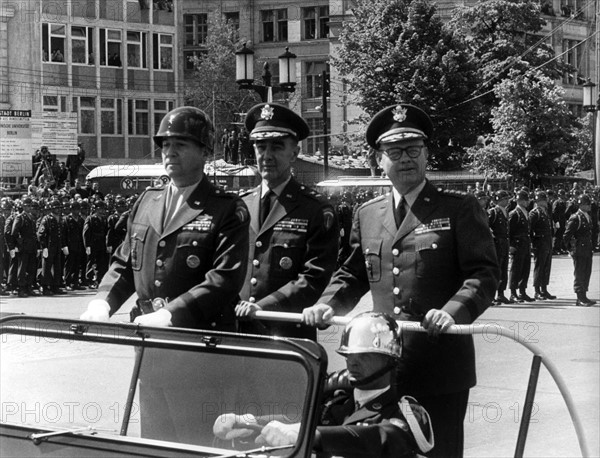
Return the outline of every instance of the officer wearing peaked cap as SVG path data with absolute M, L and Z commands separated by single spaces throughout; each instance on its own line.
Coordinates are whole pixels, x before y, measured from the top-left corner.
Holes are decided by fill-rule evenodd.
M 470 324 L 491 304 L 498 282 L 499 272 L 495 250 L 486 215 L 472 194 L 434 188 L 425 175 L 428 153 L 426 142 L 433 134 L 432 121 L 424 111 L 412 105 L 400 104 L 385 108 L 374 116 L 366 131 L 367 143 L 377 150 L 380 165 L 393 184 L 393 192 L 367 202 L 356 211 L 351 237 L 352 249 L 350 256 L 338 270 L 316 305 L 304 311 L 303 318 L 308 324 L 324 324 L 333 314 L 347 314 L 365 293 L 372 291 L 374 311 L 390 314 L 394 319 L 420 322 L 429 334 L 408 331 L 402 337 L 404 352 L 398 364 L 398 392 L 414 395 L 431 415 L 435 438 L 435 446 L 428 456 L 463 456 L 463 424 L 470 388 L 476 384 L 474 346 L 471 336 L 448 335 L 443 333 L 452 324 Z
M 301 312 L 304 308 L 314 304 L 327 284 L 336 265 L 339 233 L 336 216 L 332 205 L 314 191 L 296 181 L 291 175 L 291 168 L 298 155 L 300 147 L 299 142 L 309 136 L 308 124 L 297 114 L 285 106 L 271 103 L 262 103 L 251 108 L 246 117 L 245 124 L 254 148 L 258 170 L 262 179 L 261 184 L 242 197 L 248 207 L 250 215 L 248 271 L 240 294 L 241 300 L 235 309 L 243 332 L 316 339 L 316 331 L 314 327 L 272 322 L 248 321 L 254 312 L 261 310 L 272 311 Z
M 132 317 L 138 324 L 153 326 L 170 326 L 235 331 L 234 308 L 246 269 L 249 218 L 247 208 L 239 197 L 214 186 L 204 172 L 205 163 L 213 149 L 214 127 L 208 116 L 200 108 L 178 107 L 165 115 L 154 138 L 156 145 L 161 148 L 162 162 L 171 181 L 168 185 L 149 188 L 137 200 L 128 218 L 127 233 L 122 244 L 114 247 L 111 267 L 99 286 L 97 295 L 82 318 L 94 320 L 107 320 L 135 291 L 139 298 Z

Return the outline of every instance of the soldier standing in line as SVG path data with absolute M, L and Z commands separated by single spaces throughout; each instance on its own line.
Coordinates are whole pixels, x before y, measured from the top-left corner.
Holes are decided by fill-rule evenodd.
M 561 188 L 558 192 L 556 200 L 552 204 L 552 218 L 556 228 L 553 249 L 553 253 L 557 255 L 565 253 L 563 242 L 563 236 L 567 219 L 566 215 L 567 203 L 565 199 L 566 195 L 565 190 Z
M 109 256 L 106 243 L 107 226 L 106 217 L 106 202 L 99 200 L 94 203 L 95 211 L 87 217 L 84 223 L 83 234 L 83 238 L 87 256 L 86 277 L 90 283 L 92 288 L 97 288 L 99 282 L 107 271 L 109 260 Z
M 84 221 L 80 214 L 81 203 L 72 200 L 69 205 L 70 213 L 64 218 L 64 226 L 67 251 L 65 262 L 65 277 L 66 289 L 69 291 L 86 289 L 81 286 L 80 271 L 82 260 L 85 260 L 85 247 L 83 241 L 83 231 Z
M 5 231 L 6 217 L 10 214 L 11 208 L 8 203 L 9 202 L 8 198 L 4 197 L 0 201 L 0 295 L 8 295 L 6 285 L 5 278 L 7 278 L 7 264 L 10 259 L 7 250 L 5 240 Z
M 539 191 L 535 196 L 535 206 L 529 214 L 530 222 L 530 234 L 532 245 L 534 260 L 534 275 L 533 282 L 535 290 L 535 300 L 557 299 L 556 297 L 548 292 L 547 287 L 549 283 L 550 277 L 552 258 L 553 222 L 551 217 L 548 213 L 548 200 L 547 193 L 543 191 Z
M 127 215 L 123 219 L 122 215 L 127 211 L 127 204 L 125 199 L 121 197 L 115 199 L 115 211 L 109 215 L 107 221 L 107 230 L 106 243 L 109 254 L 114 252 L 123 241 L 126 235 L 127 228 L 126 221 Z M 126 224 L 117 224 L 124 219 Z
M 50 212 L 42 217 L 37 232 L 38 240 L 42 253 L 41 291 L 43 295 L 50 296 L 61 293 L 60 286 L 62 280 L 61 275 L 61 251 L 66 255 L 68 250 L 60 222 L 60 213 L 61 203 L 57 200 L 53 200 L 48 203 L 46 207 Z
M 589 214 L 591 207 L 591 200 L 588 195 L 582 194 L 578 199 L 579 210 L 570 217 L 567 223 L 563 239 L 566 248 L 573 259 L 574 267 L 574 291 L 577 296 L 576 306 L 590 306 L 597 303 L 587 297 L 587 293 L 592 270 L 593 256 L 593 248 L 591 236 L 592 232 L 592 222 Z
M 3 229 L 7 255 L 7 272 L 6 291 L 12 294 L 17 294 L 18 275 L 17 275 L 20 256 L 15 240 L 12 236 L 12 227 L 17 214 L 17 210 L 21 205 L 21 200 L 17 200 L 10 205 L 10 212 L 7 216 L 4 225 L 1 229 Z
M 250 249 L 246 279 L 240 293 L 241 300 L 236 308 L 237 317 L 246 318 L 259 310 L 272 311 L 301 312 L 305 308 L 313 305 L 327 284 L 336 266 L 339 234 L 334 209 L 320 194 L 296 181 L 291 174 L 292 163 L 296 160 L 300 148 L 299 143 L 309 135 L 309 128 L 305 120 L 293 111 L 283 105 L 262 103 L 251 108 L 246 117 L 246 125 L 253 143 L 259 172 L 262 178 L 261 184 L 243 197 L 250 213 Z M 317 339 L 316 328 L 298 324 L 252 321 L 240 321 L 240 329 L 244 332 L 302 338 Z
M 14 220 L 11 231 L 11 236 L 15 243 L 15 249 L 18 249 L 19 254 L 17 278 L 18 286 L 18 297 L 27 297 L 31 295 L 37 295 L 33 290 L 33 285 L 35 281 L 37 266 L 37 261 L 36 257 L 37 251 L 36 222 L 31 212 L 33 203 L 31 197 L 24 197 L 21 201 L 19 211 Z
M 497 290 L 497 295 L 495 300 L 495 304 L 513 304 L 512 300 L 506 297 L 504 292 L 508 284 L 509 239 L 509 233 L 508 214 L 507 207 L 509 202 L 510 194 L 505 190 L 497 190 L 494 196 L 495 205 L 488 210 L 488 222 L 493 235 L 496 252 L 500 269 L 500 281 Z
M 533 301 L 534 299 L 527 295 L 526 290 L 530 273 L 531 261 L 531 247 L 529 219 L 529 213 L 527 209 L 530 200 L 528 192 L 522 190 L 517 193 L 516 200 L 517 205 L 509 214 L 509 234 L 510 246 L 509 251 L 512 261 L 510 272 L 510 283 L 511 295 L 510 300 L 517 302 Z

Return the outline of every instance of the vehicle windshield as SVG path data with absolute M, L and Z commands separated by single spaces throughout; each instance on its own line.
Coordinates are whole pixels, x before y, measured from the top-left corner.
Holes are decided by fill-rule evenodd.
M 201 447 L 210 456 L 225 455 L 227 451 L 255 449 L 261 445 L 254 442 L 261 429 L 254 427 L 248 437 L 227 440 L 217 438 L 212 431 L 220 415 L 228 413 L 238 414 L 239 418 L 235 428 L 248 427 L 246 420 L 258 418 L 262 425 L 273 419 L 302 423 L 307 416 L 305 410 L 312 402 L 308 398 L 315 376 L 296 354 L 279 346 L 270 347 L 261 340 L 249 345 L 238 337 L 213 337 L 190 346 L 189 342 L 157 339 L 154 333 L 143 343 L 129 331 L 119 328 L 120 336 L 100 339 L 84 339 L 43 329 L 30 335 L 3 331 L 0 347 L 0 391 L 2 406 L 2 423 L 45 431 L 77 430 L 78 434 L 87 434 L 86 429 L 96 437 L 124 436 L 133 440 L 156 440 Z M 291 448 L 271 453 L 278 456 L 291 456 Z

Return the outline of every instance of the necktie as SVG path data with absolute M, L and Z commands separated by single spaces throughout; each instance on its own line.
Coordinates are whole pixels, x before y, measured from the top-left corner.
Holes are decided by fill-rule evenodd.
M 170 188 L 169 193 L 166 200 L 166 206 L 164 214 L 163 229 L 166 228 L 170 221 L 172 219 L 176 212 L 180 203 L 180 199 L 182 195 L 182 193 L 174 190 L 173 188 Z
M 394 214 L 397 227 L 399 228 L 401 225 L 406 215 L 405 198 L 402 196 L 396 208 L 395 214 Z
M 271 205 L 271 200 L 273 195 L 274 195 L 273 191 L 269 190 L 261 200 L 260 219 L 261 226 L 263 225 L 270 211 Z

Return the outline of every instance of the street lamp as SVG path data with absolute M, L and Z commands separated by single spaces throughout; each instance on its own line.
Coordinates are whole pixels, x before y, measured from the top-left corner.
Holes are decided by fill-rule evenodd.
M 279 86 L 271 86 L 271 80 L 272 76 L 268 62 L 263 65 L 263 71 L 262 75 L 263 85 L 258 85 L 254 84 L 254 52 L 250 49 L 244 43 L 242 48 L 235 53 L 236 57 L 236 82 L 239 86 L 239 89 L 247 89 L 254 90 L 260 95 L 262 102 L 272 102 L 272 97 L 273 93 L 282 92 L 294 92 L 296 84 L 296 56 L 286 47 L 284 53 L 278 57 L 279 61 L 280 81 Z
M 598 180 L 600 176 L 600 145 L 597 144 L 597 136 L 596 132 L 598 129 L 597 125 L 598 121 L 597 111 L 599 107 L 599 100 L 596 100 L 595 91 L 596 85 L 588 78 L 585 84 L 583 84 L 583 106 L 584 110 L 593 114 L 592 121 L 592 146 L 595 160 L 594 163 L 595 183 L 598 184 Z

